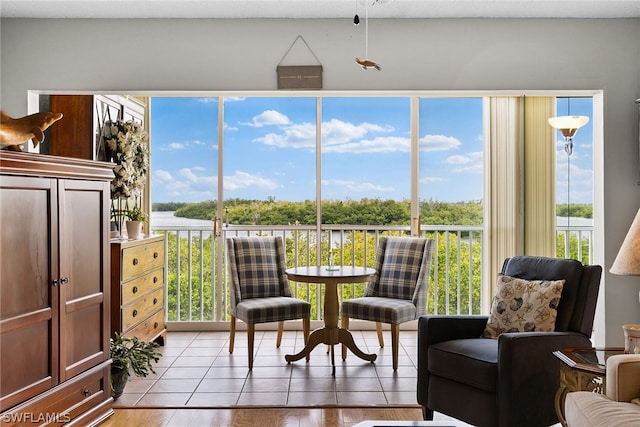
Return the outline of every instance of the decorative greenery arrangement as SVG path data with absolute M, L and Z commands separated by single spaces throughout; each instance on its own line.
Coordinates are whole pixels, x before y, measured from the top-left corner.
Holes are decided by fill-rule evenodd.
M 151 373 L 155 373 L 151 362 L 158 362 L 162 354 L 155 350 L 160 346 L 155 342 L 148 342 L 140 340 L 136 337 L 130 338 L 123 337 L 116 332 L 116 338 L 110 340 L 110 350 L 112 361 L 111 369 L 126 371 L 129 376 L 132 369 L 135 376 L 145 377 Z
M 137 337 L 130 338 L 126 338 L 116 333 L 116 338 L 110 340 L 110 351 L 112 360 L 111 371 L 111 394 L 116 400 L 122 395 L 132 369 L 136 376 L 145 377 L 151 373 L 155 373 L 151 361 L 157 362 L 162 355 L 161 353 L 156 351 L 158 344 L 154 342 L 147 342 L 139 340 Z
M 144 221 L 146 216 L 139 207 L 135 206 L 133 208 L 129 209 L 126 213 L 127 218 L 131 221 Z
M 138 122 L 118 120 L 114 122 L 106 121 L 103 130 L 107 160 L 116 163 L 113 169 L 114 178 L 111 184 L 111 198 L 127 198 L 140 195 L 144 186 L 145 180 L 149 167 L 149 151 L 147 143 L 147 134 Z

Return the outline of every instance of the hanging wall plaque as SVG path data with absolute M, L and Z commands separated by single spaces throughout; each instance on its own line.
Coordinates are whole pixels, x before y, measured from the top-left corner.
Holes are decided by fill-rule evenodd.
M 294 46 L 300 39 L 304 44 L 308 51 L 312 54 L 316 61 L 320 64 L 317 58 L 302 36 L 298 35 L 279 63 L 276 69 L 277 73 L 277 88 L 280 90 L 313 90 L 322 89 L 322 74 L 323 70 L 322 65 L 281 65 Z

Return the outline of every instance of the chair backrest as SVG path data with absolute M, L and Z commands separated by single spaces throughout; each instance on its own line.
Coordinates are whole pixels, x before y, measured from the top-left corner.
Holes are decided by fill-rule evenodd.
M 579 332 L 589 337 L 591 336 L 593 325 L 598 294 L 602 271 L 602 267 L 597 265 L 590 265 L 586 266 L 576 260 L 531 256 L 517 256 L 505 259 L 502 270 L 502 274 L 529 280 L 557 280 L 564 279 L 565 283 L 561 295 L 555 327 L 556 331 L 570 331 Z
M 379 240 L 375 264 L 376 274 L 365 290 L 365 296 L 372 296 L 411 300 L 417 308 L 417 315 L 426 314 L 426 296 L 430 275 L 433 239 L 410 237 L 394 237 L 382 236 Z
M 285 273 L 286 267 L 286 262 L 284 244 L 281 236 L 275 237 L 229 237 L 226 241 L 229 272 L 231 287 L 231 308 L 244 299 L 283 296 L 291 296 L 291 288 Z

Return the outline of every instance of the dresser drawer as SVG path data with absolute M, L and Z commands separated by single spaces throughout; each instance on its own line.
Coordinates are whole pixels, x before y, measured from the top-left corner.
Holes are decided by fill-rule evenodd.
M 3 426 L 47 425 L 47 421 L 54 425 L 69 423 L 102 403 L 110 401 L 110 386 L 107 382 L 107 377 L 110 366 L 109 361 L 84 372 L 15 408 L 2 414 L 0 418 Z
M 146 273 L 142 276 L 122 284 L 121 300 L 120 303 L 124 305 L 132 302 L 136 299 L 154 289 L 159 287 L 163 287 L 164 283 L 164 269 L 160 268 Z
M 122 249 L 122 262 L 121 281 L 127 281 L 149 270 L 159 268 L 164 266 L 164 241 L 162 240 L 143 245 L 126 248 Z
M 135 336 L 144 341 L 150 341 L 154 339 L 165 330 L 164 324 L 165 312 L 163 309 L 153 314 L 143 322 L 128 331 L 123 335 L 126 337 L 131 338 Z
M 150 314 L 159 309 L 164 307 L 164 289 L 161 287 L 136 299 L 132 303 L 122 306 L 122 328 L 123 332 L 127 331 L 132 327 L 144 319 Z

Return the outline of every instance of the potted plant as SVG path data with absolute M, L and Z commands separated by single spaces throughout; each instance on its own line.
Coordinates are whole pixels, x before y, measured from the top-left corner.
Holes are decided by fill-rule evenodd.
M 126 222 L 127 231 L 127 235 L 129 239 L 136 239 L 141 236 L 143 224 L 145 219 L 145 215 L 139 207 L 136 206 L 126 211 L 126 215 L 128 219 Z
M 160 346 L 155 342 L 148 342 L 140 340 L 136 337 L 129 338 L 123 337 L 116 332 L 115 337 L 110 339 L 110 352 L 112 361 L 111 370 L 111 394 L 116 400 L 122 394 L 127 381 L 132 371 L 137 377 L 145 377 L 151 373 L 155 373 L 152 363 L 152 361 L 157 363 L 162 354 L 156 350 Z

